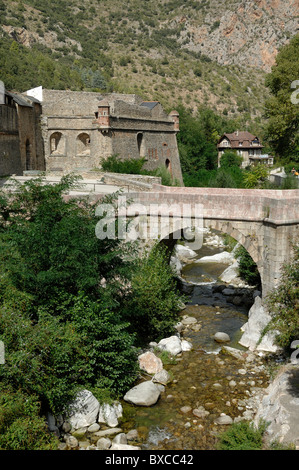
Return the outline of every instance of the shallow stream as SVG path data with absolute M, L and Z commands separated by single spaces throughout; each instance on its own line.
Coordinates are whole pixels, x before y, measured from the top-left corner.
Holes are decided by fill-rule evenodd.
M 227 265 L 213 264 L 197 264 L 193 262 L 183 267 L 182 278 L 195 284 L 186 307 L 180 314 L 195 317 L 201 325 L 200 331 L 194 331 L 191 327 L 181 335 L 192 343 L 193 347 L 191 351 L 185 352 L 175 358 L 175 364 L 163 365 L 173 377 L 172 383 L 168 384 L 157 403 L 151 407 L 137 407 L 123 402 L 123 406 L 126 416 L 126 423 L 121 424 L 124 430 L 136 428 L 139 434 L 138 445 L 143 449 L 154 450 L 211 450 L 217 447 L 217 436 L 227 426 L 215 424 L 215 420 L 223 413 L 234 419 L 242 414 L 249 406 L 245 404 L 254 389 L 268 386 L 268 379 L 261 366 L 260 371 L 256 364 L 247 363 L 244 369 L 244 362 L 221 352 L 221 347 L 212 337 L 218 330 L 227 333 L 232 340 L 226 345 L 245 351 L 238 343 L 241 335 L 240 328 L 247 321 L 250 305 L 246 302 L 236 306 L 221 294 L 221 288 L 217 293 L 217 279 Z M 221 250 L 204 246 L 199 253 L 199 257 L 217 253 Z M 206 410 L 205 417 L 197 417 L 192 411 L 202 407 Z M 232 388 L 230 382 L 235 380 L 236 386 Z

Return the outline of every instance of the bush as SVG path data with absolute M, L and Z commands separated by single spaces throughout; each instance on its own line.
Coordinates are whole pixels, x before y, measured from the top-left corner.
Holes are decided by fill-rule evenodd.
M 266 430 L 267 425 L 262 421 L 256 429 L 253 424 L 246 421 L 241 421 L 241 422 L 233 424 L 229 429 L 220 435 L 219 444 L 218 443 L 219 450 L 263 450 L 263 436 Z
M 274 331 L 276 334 L 276 343 L 283 348 L 289 348 L 293 340 L 298 340 L 299 336 L 299 305 L 298 301 L 299 295 L 299 244 L 293 246 L 293 258 L 291 262 L 283 266 L 281 277 L 279 284 L 269 295 L 267 299 L 267 305 L 272 318 L 265 331 Z
M 168 335 L 174 332 L 173 326 L 178 320 L 178 314 L 180 310 L 180 296 L 176 289 L 176 284 L 173 273 L 167 261 L 166 251 L 158 245 L 147 255 L 139 261 L 131 282 L 131 293 L 125 308 L 126 316 L 131 324 L 134 331 L 138 331 L 141 342 L 146 342 L 148 339 L 153 340 L 159 340 Z
M 108 172 L 128 174 L 141 174 L 142 167 L 144 166 L 145 160 L 144 158 L 134 159 L 129 159 L 123 160 L 119 159 L 117 155 L 112 155 L 102 161 L 101 165 L 103 170 Z
M 56 437 L 48 431 L 45 419 L 39 415 L 40 407 L 37 397 L 25 395 L 19 391 L 12 390 L 10 387 L 6 388 L 2 386 L 0 390 L 0 450 L 56 450 L 58 442 Z

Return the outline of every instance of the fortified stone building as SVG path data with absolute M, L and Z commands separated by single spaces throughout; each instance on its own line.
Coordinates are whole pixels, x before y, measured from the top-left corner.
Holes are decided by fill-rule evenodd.
M 55 90 L 49 90 L 38 87 L 23 94 L 15 94 L 4 92 L 5 98 L 0 105 L 0 174 L 5 175 L 11 174 L 22 175 L 25 170 L 38 170 L 45 171 L 49 174 L 63 174 L 75 171 L 79 173 L 94 169 L 101 169 L 101 161 L 111 155 L 116 155 L 123 160 L 143 157 L 146 162 L 144 168 L 153 170 L 161 166 L 166 167 L 174 178 L 182 184 L 182 177 L 176 137 L 179 127 L 179 116 L 176 110 L 167 115 L 158 101 L 146 102 L 136 95 L 110 94 L 101 94 L 93 92 L 79 92 Z

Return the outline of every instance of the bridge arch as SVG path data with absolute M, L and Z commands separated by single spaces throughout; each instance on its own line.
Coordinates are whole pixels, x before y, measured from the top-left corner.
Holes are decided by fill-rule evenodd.
M 227 234 L 243 247 L 250 256 L 255 264 L 256 264 L 260 279 L 260 288 L 263 289 L 262 280 L 263 263 L 260 255 L 259 242 L 258 237 L 254 234 L 249 234 L 243 231 L 230 221 L 222 220 L 212 221 L 208 219 L 203 219 L 203 229 L 210 229 L 224 235 Z M 190 225 L 182 224 L 181 228 L 175 231 L 170 233 L 160 240 L 160 244 L 166 247 L 168 254 L 168 261 L 169 261 L 174 248 L 177 242 L 181 239 L 190 240 L 190 236 L 186 239 L 184 234 L 191 229 Z M 204 237 L 204 230 L 202 233 L 202 242 Z

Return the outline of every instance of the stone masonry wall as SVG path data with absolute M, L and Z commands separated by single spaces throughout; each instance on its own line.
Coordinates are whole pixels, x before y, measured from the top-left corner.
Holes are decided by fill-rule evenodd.
M 0 175 L 9 175 L 13 174 L 20 175 L 22 174 L 22 169 L 19 145 L 18 124 L 18 120 L 17 111 L 15 107 L 0 105 Z

